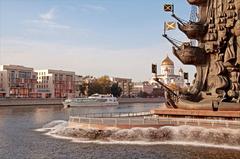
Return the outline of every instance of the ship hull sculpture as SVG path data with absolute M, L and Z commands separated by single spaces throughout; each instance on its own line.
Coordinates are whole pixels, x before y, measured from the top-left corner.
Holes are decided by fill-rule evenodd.
M 195 78 L 192 85 L 188 90 L 184 89 L 180 90 L 179 94 L 176 98 L 171 91 L 166 91 L 166 106 L 169 108 L 175 108 L 196 110 L 231 111 L 240 111 L 240 0 L 187 0 L 191 4 L 199 7 L 199 22 L 179 23 L 178 24 L 179 29 L 189 38 L 198 40 L 198 46 L 193 46 L 189 43 L 184 43 L 180 46 L 174 45 L 173 49 L 173 53 L 183 64 L 196 66 L 196 71 Z M 167 35 L 163 35 L 169 40 Z

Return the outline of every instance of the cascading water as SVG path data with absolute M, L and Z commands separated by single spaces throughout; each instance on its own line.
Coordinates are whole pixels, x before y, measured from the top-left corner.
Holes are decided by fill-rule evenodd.
M 172 142 L 187 143 L 185 144 L 201 143 L 201 145 L 208 144 L 215 146 L 231 146 L 240 150 L 240 129 L 232 129 L 224 128 L 212 129 L 200 127 L 192 126 L 166 126 L 159 128 L 143 128 L 121 129 L 113 129 L 101 130 L 93 129 L 73 128 L 68 126 L 66 121 L 53 121 L 43 126 L 43 128 L 37 130 L 47 131 L 47 134 L 52 136 L 64 138 L 69 138 L 76 139 L 84 141 L 90 141 L 92 142 L 97 141 L 101 141 L 110 143 L 118 141 L 121 142 L 143 142 L 147 143 Z

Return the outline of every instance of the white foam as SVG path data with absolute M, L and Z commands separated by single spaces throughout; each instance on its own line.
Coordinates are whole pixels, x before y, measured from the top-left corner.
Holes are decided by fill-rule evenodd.
M 164 144 L 179 145 L 187 145 L 201 147 L 210 147 L 219 148 L 240 150 L 240 143 L 239 145 L 240 137 L 240 129 L 229 129 L 225 128 L 217 129 L 209 129 L 201 127 L 189 126 L 177 126 L 179 127 L 170 126 L 162 127 L 158 129 L 154 128 L 143 128 L 121 129 L 107 129 L 110 131 L 110 135 L 105 136 L 102 134 L 101 140 L 88 139 L 92 136 L 90 135 L 98 132 L 98 130 L 92 129 L 81 129 L 69 128 L 67 125 L 67 121 L 57 120 L 58 121 L 53 121 L 45 125 L 40 129 L 36 129 L 36 131 L 45 131 L 45 134 L 54 138 L 70 140 L 71 142 L 82 143 L 108 144 L 116 144 L 151 145 L 160 145 Z M 76 132 L 78 137 L 72 137 L 71 134 L 76 134 Z M 216 144 L 215 140 L 219 140 L 219 139 L 223 141 L 216 141 L 221 144 Z M 229 140 L 224 139 L 227 136 Z
M 72 142 L 77 143 L 85 143 L 102 144 L 108 144 L 113 145 L 111 144 L 124 145 L 180 145 L 187 146 L 204 147 L 222 148 L 225 149 L 232 149 L 240 151 L 240 147 L 238 146 L 220 145 L 209 144 L 197 142 L 190 142 L 172 141 L 155 142 L 139 141 L 116 141 L 112 140 L 108 141 L 103 141 L 97 140 L 93 141 L 89 141 L 73 138 L 67 138 L 72 140 Z
M 62 128 L 65 128 L 67 125 L 67 121 L 61 120 L 55 120 L 51 122 L 46 124 L 41 128 L 37 129 L 34 130 L 36 131 L 43 132 L 53 130 L 58 130 Z

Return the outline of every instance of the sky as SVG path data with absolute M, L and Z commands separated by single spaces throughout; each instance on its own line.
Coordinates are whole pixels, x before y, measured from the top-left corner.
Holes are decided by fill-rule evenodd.
M 37 69 L 59 69 L 73 71 L 80 75 L 92 75 L 98 77 L 104 75 L 114 76 L 118 77 L 131 78 L 135 81 L 143 81 L 151 78 L 151 63 L 157 63 L 159 72 L 161 61 L 168 55 L 175 63 L 176 72 L 181 67 L 185 71 L 190 73 L 191 78 L 196 70 L 193 66 L 184 66 L 172 53 L 172 46 L 167 40 L 162 37 L 163 31 L 163 25 L 165 21 L 174 21 L 170 14 L 163 11 L 163 4 L 170 3 L 174 4 L 175 14 L 184 19 L 189 20 L 191 7 L 186 0 L 0 0 L 0 64 L 15 64 L 30 67 Z M 177 30 L 168 31 L 168 35 L 173 37 L 181 41 L 189 41 L 183 33 Z

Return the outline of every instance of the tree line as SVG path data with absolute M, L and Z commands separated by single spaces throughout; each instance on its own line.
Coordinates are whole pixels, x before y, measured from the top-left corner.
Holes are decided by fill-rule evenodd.
M 111 94 L 115 97 L 120 97 L 122 92 L 121 86 L 120 88 L 117 82 L 112 82 L 108 76 L 102 76 L 102 77 L 95 79 L 89 82 L 83 82 L 82 86 L 81 84 L 79 89 L 80 91 L 80 95 L 87 96 L 89 96 L 96 93 L 103 94 Z

